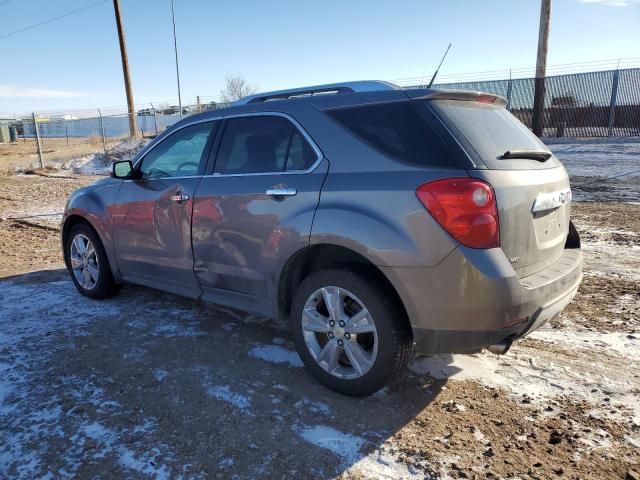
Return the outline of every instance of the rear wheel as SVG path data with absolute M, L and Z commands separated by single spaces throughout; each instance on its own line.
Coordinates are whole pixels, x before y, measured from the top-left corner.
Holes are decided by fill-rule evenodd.
M 103 245 L 94 230 L 84 222 L 71 227 L 65 247 L 65 261 L 73 282 L 77 290 L 85 296 L 95 299 L 101 299 L 111 297 L 119 290 L 119 286 L 114 280 Z
M 412 342 L 410 331 L 400 308 L 378 283 L 365 279 L 364 274 L 344 268 L 333 268 L 313 273 L 303 281 L 294 296 L 291 312 L 293 334 L 299 354 L 316 379 L 329 388 L 348 395 L 368 395 L 382 388 L 404 369 L 410 357 Z

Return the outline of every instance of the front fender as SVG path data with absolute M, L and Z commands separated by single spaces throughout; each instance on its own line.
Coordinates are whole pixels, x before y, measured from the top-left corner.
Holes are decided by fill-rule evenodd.
M 114 278 L 118 281 L 122 280 L 116 260 L 114 246 L 114 236 L 111 211 L 122 181 L 105 181 L 74 191 L 69 198 L 63 216 L 61 224 L 61 237 L 63 253 L 69 229 L 74 224 L 81 219 L 89 223 L 98 235 L 104 247 Z

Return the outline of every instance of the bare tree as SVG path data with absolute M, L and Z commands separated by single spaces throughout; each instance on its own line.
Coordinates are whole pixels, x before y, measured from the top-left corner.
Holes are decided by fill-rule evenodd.
M 248 84 L 244 78 L 240 75 L 228 75 L 226 79 L 226 88 L 220 92 L 224 102 L 230 103 L 238 100 L 246 96 L 256 93 L 258 86 L 254 84 Z

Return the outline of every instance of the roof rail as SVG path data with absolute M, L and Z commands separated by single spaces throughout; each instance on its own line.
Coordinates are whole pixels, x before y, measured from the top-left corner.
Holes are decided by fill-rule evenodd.
M 373 80 L 374 81 L 359 81 L 329 84 L 274 91 L 270 92 L 266 92 L 244 97 L 232 104 L 235 106 L 268 101 L 273 100 L 282 100 L 302 96 L 306 96 L 335 93 L 351 93 L 399 89 L 400 87 L 389 82 Z

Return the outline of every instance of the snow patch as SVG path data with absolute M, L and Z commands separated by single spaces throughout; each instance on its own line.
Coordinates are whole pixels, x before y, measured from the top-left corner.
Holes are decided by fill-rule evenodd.
M 640 358 L 640 336 L 635 336 L 627 333 L 615 332 L 576 331 L 574 330 L 568 331 L 564 329 L 548 329 L 544 328 L 533 332 L 528 337 L 542 341 L 560 345 L 567 348 L 574 348 L 591 350 L 595 349 L 604 350 L 608 355 L 615 354 L 625 358 Z
M 168 372 L 164 370 L 160 369 L 154 369 L 153 374 L 154 378 L 158 381 L 162 381 L 168 376 Z
M 250 356 L 264 360 L 273 363 L 279 364 L 284 363 L 288 363 L 290 366 L 299 368 L 304 366 L 302 361 L 297 353 L 298 352 L 288 350 L 278 345 L 262 345 L 253 348 L 249 353 Z
M 236 463 L 235 462 L 234 458 L 230 457 L 224 457 L 218 461 L 218 468 L 222 469 L 225 468 L 232 466 Z
M 301 425 L 295 425 L 291 428 L 306 441 L 319 447 L 329 450 L 349 464 L 357 462 L 362 456 L 359 451 L 366 443 L 365 439 L 346 433 L 341 432 L 331 427 L 320 425 L 311 426 Z
M 303 397 L 302 399 L 294 404 L 294 407 L 300 409 L 304 408 L 308 408 L 311 412 L 316 413 L 320 413 L 324 415 L 331 416 L 331 411 L 330 407 L 326 404 L 321 402 L 316 402 L 312 401 L 306 397 Z
M 208 388 L 207 391 L 208 395 L 225 402 L 233 406 L 244 413 L 250 415 L 254 415 L 251 411 L 251 399 L 244 395 L 237 393 L 231 392 L 229 385 L 218 385 Z
M 398 460 L 397 455 L 392 454 L 390 445 L 386 442 L 376 448 L 374 452 L 367 455 L 361 453 L 362 448 L 369 443 L 364 438 L 350 434 L 341 432 L 331 427 L 320 425 L 311 426 L 296 424 L 291 429 L 309 443 L 328 450 L 340 458 L 343 465 L 353 475 L 357 478 L 396 479 L 403 478 L 421 478 L 425 477 Z
M 148 140 L 139 140 L 137 141 L 125 140 L 108 149 L 107 153 L 101 152 L 80 157 L 70 160 L 61 163 L 60 167 L 73 170 L 75 173 L 83 175 L 104 175 L 110 173 L 112 163 L 116 161 L 131 159 L 148 143 Z
M 623 358 L 613 350 L 614 359 L 595 348 L 586 349 L 579 355 L 579 348 L 568 346 L 569 354 L 562 354 L 549 348 L 536 348 L 516 343 L 507 356 L 499 356 L 488 353 L 472 354 L 435 355 L 414 360 L 410 364 L 410 369 L 416 373 L 423 374 L 439 379 L 475 380 L 489 387 L 503 388 L 515 395 L 527 395 L 537 402 L 560 395 L 566 395 L 594 402 L 606 396 L 611 398 L 611 405 L 625 405 L 633 414 L 634 421 L 640 421 L 640 399 L 633 393 L 637 387 L 637 381 L 632 375 L 639 367 L 637 357 L 629 355 L 625 361 L 630 365 L 622 371 L 619 366 Z M 556 339 L 555 334 L 540 333 L 539 337 Z M 558 335 L 572 336 L 573 332 L 562 331 Z

